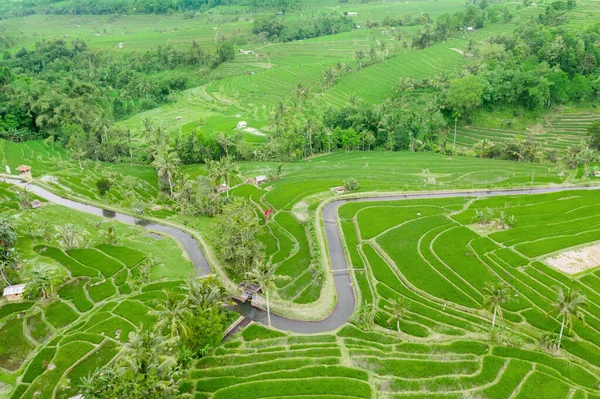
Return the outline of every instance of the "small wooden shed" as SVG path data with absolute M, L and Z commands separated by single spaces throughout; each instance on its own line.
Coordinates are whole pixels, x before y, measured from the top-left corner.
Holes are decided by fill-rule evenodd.
M 257 297 L 261 292 L 262 294 L 262 289 L 260 285 L 251 282 L 243 281 L 238 287 L 240 294 L 234 297 L 241 302 L 251 301 Z
M 31 173 L 31 166 L 26 165 L 22 165 L 15 169 L 20 172 L 18 173 L 21 175 L 30 175 Z
M 26 284 L 20 284 L 16 285 L 12 285 L 5 288 L 3 292 L 3 296 L 9 301 L 16 301 L 22 299 L 25 290 Z

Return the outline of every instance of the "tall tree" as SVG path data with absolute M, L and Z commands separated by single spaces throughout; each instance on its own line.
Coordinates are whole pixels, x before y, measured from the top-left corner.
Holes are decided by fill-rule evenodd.
M 260 286 L 265 294 L 268 320 L 268 325 L 271 326 L 270 303 L 269 292 L 275 288 L 275 283 L 279 280 L 289 279 L 289 276 L 277 276 L 275 273 L 276 267 L 269 262 L 265 263 L 257 261 L 252 269 L 245 274 L 246 280 L 257 284 Z
M 397 331 L 400 332 L 400 322 L 406 315 L 406 314 L 410 308 L 410 304 L 405 302 L 404 298 L 400 297 L 392 301 L 392 306 L 386 306 L 386 310 L 390 311 L 390 318 L 386 321 L 389 323 L 396 321 Z
M 32 299 L 40 298 L 45 299 L 52 295 L 54 289 L 52 281 L 53 273 L 49 266 L 45 265 L 34 265 L 26 274 L 26 281 L 25 296 Z
M 504 282 L 498 282 L 495 284 L 487 282 L 483 290 L 484 299 L 483 304 L 484 308 L 493 313 L 492 326 L 493 328 L 495 325 L 497 315 L 502 316 L 502 305 L 507 303 L 513 300 L 511 288 Z
M 165 292 L 165 299 L 156 302 L 156 309 L 149 313 L 157 317 L 157 323 L 154 325 L 158 332 L 162 334 L 166 329 L 170 337 L 170 342 L 175 342 L 180 338 L 185 338 L 188 334 L 188 329 L 185 323 L 185 319 L 191 315 L 190 311 L 186 306 L 185 302 L 170 292 Z
M 208 176 L 210 180 L 213 187 L 221 183 L 225 183 L 229 188 L 229 183 L 236 178 L 239 174 L 239 170 L 236 163 L 231 160 L 233 159 L 226 157 L 218 161 L 214 160 L 208 161 Z M 229 196 L 229 190 L 227 190 L 227 196 Z
M 172 198 L 174 193 L 173 186 L 173 179 L 175 175 L 179 173 L 180 160 L 176 152 L 171 150 L 167 148 L 158 152 L 154 160 L 151 164 L 157 171 L 159 178 L 166 178 L 169 184 L 170 192 Z
M 578 290 L 573 290 L 572 288 L 568 288 L 566 292 L 562 287 L 554 287 L 558 297 L 552 305 L 553 309 L 549 313 L 561 318 L 562 318 L 561 327 L 559 335 L 558 348 L 560 348 L 565 326 L 570 331 L 572 327 L 574 319 L 583 320 L 584 316 L 582 309 L 587 306 L 587 298 Z
M 217 245 L 221 258 L 227 263 L 229 268 L 237 275 L 243 276 L 245 272 L 249 270 L 255 262 L 263 259 L 264 255 L 262 252 L 263 245 L 258 239 L 262 231 L 257 217 L 255 208 L 244 199 L 239 197 L 234 197 L 230 204 L 223 206 L 222 213 L 216 217 L 216 229 Z

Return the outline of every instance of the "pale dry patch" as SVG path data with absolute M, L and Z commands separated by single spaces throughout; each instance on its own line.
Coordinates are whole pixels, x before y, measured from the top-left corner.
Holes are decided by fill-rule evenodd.
M 466 54 L 465 53 L 464 50 L 463 50 L 456 48 L 450 48 L 450 50 L 454 51 L 462 55 Z
M 481 236 L 486 236 L 492 233 L 506 230 L 506 228 L 504 228 L 500 227 L 497 223 L 483 224 L 476 223 L 474 224 L 466 225 L 466 227 L 470 229 L 476 233 Z
M 292 213 L 295 218 L 299 221 L 301 222 L 305 222 L 309 219 L 308 208 L 309 206 L 307 202 L 303 201 L 300 201 L 293 205 L 292 209 Z
M 549 265 L 559 270 L 569 274 L 576 274 L 596 267 L 600 265 L 600 243 L 590 246 L 574 249 L 555 254 L 545 259 L 545 262 Z

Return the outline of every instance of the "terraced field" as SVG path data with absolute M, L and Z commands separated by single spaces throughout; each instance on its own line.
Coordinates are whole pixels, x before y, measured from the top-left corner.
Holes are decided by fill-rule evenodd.
M 75 394 L 81 380 L 97 367 L 101 367 L 111 361 L 118 353 L 122 343 L 127 341 L 129 333 L 135 331 L 143 325 L 153 325 L 156 319 L 148 313 L 155 306 L 154 301 L 164 297 L 163 283 L 148 285 L 142 289 L 138 280 L 140 268 L 147 258 L 139 251 L 123 246 L 100 245 L 96 248 L 72 250 L 65 252 L 58 248 L 45 245 L 34 247 L 46 260 L 63 266 L 69 278 L 57 288 L 58 299 L 48 304 L 30 302 L 10 303 L 0 306 L 0 334 L 3 338 L 0 344 L 5 359 L 0 366 L 11 371 L 22 372 L 19 384 L 10 399 L 40 397 L 68 398 Z
M 306 336 L 293 336 L 274 333 L 252 324 L 238 338 L 227 343 L 216 351 L 215 355 L 199 360 L 190 373 L 190 381 L 186 386 L 195 398 L 230 398 L 242 396 L 252 398 L 431 398 L 542 398 L 597 398 L 598 377 L 582 367 L 531 350 L 502 347 L 482 340 L 456 338 L 436 343 L 409 342 L 405 339 L 379 332 L 365 332 L 351 325 L 347 325 L 334 334 Z
M 586 112 L 584 113 L 568 113 L 562 114 L 548 120 L 541 129 L 535 128 L 531 130 L 521 131 L 484 128 L 467 126 L 458 128 L 456 141 L 458 145 L 468 149 L 472 149 L 473 145 L 480 140 L 486 139 L 495 143 L 505 143 L 514 139 L 518 134 L 524 138 L 531 137 L 544 148 L 551 149 L 563 150 L 570 146 L 574 146 L 587 139 L 588 136 L 587 129 L 594 121 L 598 119 L 599 114 L 595 113 Z
M 562 398 L 572 394 L 593 397 L 599 394 L 598 373 L 600 366 L 600 273 L 595 267 L 571 276 L 546 264 L 545 259 L 573 246 L 584 247 L 600 240 L 598 218 L 600 193 L 595 190 L 524 196 L 510 196 L 481 199 L 471 198 L 452 198 L 412 201 L 349 203 L 342 206 L 339 213 L 350 259 L 354 269 L 361 302 L 372 305 L 376 312 L 375 323 L 379 328 L 393 331 L 396 327 L 388 311 L 393 301 L 400 296 L 411 306 L 408 315 L 400 321 L 400 337 L 416 342 L 432 342 L 480 339 L 495 342 L 487 354 L 504 358 L 508 363 L 496 365 L 502 370 L 507 366 L 518 364 L 525 368 L 519 378 L 506 385 L 504 395 L 483 383 L 475 391 L 487 398 L 502 397 L 531 397 Z M 575 321 L 572 332 L 564 337 L 559 355 L 545 353 L 538 345 L 538 338 L 546 332 L 559 332 L 561 320 L 548 315 L 556 296 L 555 287 L 579 289 L 588 299 L 584 322 Z M 504 305 L 502 326 L 494 335 L 486 333 L 490 326 L 491 315 L 482 310 L 485 283 L 503 281 L 515 290 L 514 301 Z M 483 228 L 476 223 L 476 212 L 487 208 L 499 209 L 516 218 L 516 226 L 507 230 Z M 534 396 L 537 389 L 546 389 L 546 383 L 553 387 L 540 396 Z M 504 378 L 503 373 L 497 370 L 491 374 L 500 379 Z M 428 385 L 415 383 L 415 390 Z M 422 397 L 434 397 L 421 393 Z
M 3 216 L 12 216 L 19 233 L 17 250 L 23 260 L 22 273 L 37 265 L 44 265 L 50 269 L 57 296 L 49 300 L 10 302 L 0 301 L 0 374 L 3 384 L 0 388 L 0 397 L 12 398 L 68 398 L 75 395 L 83 377 L 112 360 L 118 353 L 131 332 L 154 324 L 156 320 L 149 312 L 156 306 L 155 301 L 165 297 L 163 290 L 177 290 L 193 269 L 190 261 L 184 257 L 179 247 L 172 239 L 162 236 L 149 236 L 143 228 L 127 225 L 71 210 L 42 201 L 41 208 L 24 210 L 17 205 L 15 193 L 5 183 L 0 183 L 0 210 Z M 67 249 L 57 232 L 66 223 L 73 227 L 81 243 L 84 239 L 87 244 L 75 249 Z M 113 227 L 117 245 L 106 244 L 105 235 L 108 227 Z M 51 226 L 50 232 L 42 226 Z

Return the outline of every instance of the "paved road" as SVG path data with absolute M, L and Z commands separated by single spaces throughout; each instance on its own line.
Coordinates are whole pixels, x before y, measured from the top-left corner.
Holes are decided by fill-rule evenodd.
M 600 186 L 567 186 L 565 187 L 554 187 L 519 189 L 493 190 L 453 191 L 409 194 L 394 194 L 354 199 L 342 199 L 331 202 L 323 210 L 322 214 L 326 238 L 337 297 L 336 305 L 332 313 L 326 318 L 320 321 L 305 321 L 290 319 L 272 314 L 272 325 L 278 329 L 291 331 L 299 333 L 315 333 L 331 331 L 340 327 L 348 320 L 354 311 L 355 299 L 352 283 L 342 245 L 337 222 L 338 218 L 338 207 L 347 202 L 393 201 L 417 199 L 461 197 L 486 197 L 512 195 L 540 194 L 557 192 L 581 190 L 598 190 Z M 28 190 L 42 198 L 77 210 L 95 215 L 111 218 L 126 223 L 141 226 L 151 230 L 171 235 L 181 243 L 200 275 L 204 276 L 210 274 L 210 267 L 198 242 L 187 233 L 176 228 L 147 221 L 97 207 L 84 204 L 60 197 L 38 186 L 28 184 Z M 249 319 L 266 324 L 266 312 L 253 307 L 247 303 L 238 305 L 236 310 Z M 8 182 L 22 186 L 25 184 L 17 180 L 3 179 Z

